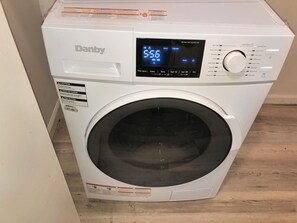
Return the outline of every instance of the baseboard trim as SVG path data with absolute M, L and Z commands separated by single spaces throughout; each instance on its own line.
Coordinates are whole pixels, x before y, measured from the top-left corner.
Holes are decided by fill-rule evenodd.
M 272 104 L 289 105 L 296 105 L 297 103 L 297 95 L 283 95 L 273 94 L 269 94 L 264 103 L 267 104 Z
M 54 108 L 51 116 L 49 121 L 47 125 L 47 129 L 49 133 L 51 139 L 53 139 L 54 135 L 54 134 L 56 130 L 57 125 L 60 119 L 62 114 L 61 107 L 59 100 L 57 100 L 57 101 Z

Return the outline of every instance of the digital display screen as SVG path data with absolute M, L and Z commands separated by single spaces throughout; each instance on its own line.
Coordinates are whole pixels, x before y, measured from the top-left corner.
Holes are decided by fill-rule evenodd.
M 197 63 L 197 56 L 188 49 L 183 47 L 160 46 L 149 46 L 144 45 L 143 48 L 142 54 L 143 64 L 144 66 L 163 67 L 165 66 L 170 67 L 187 67 L 189 66 L 194 67 Z
M 179 40 L 157 39 L 137 39 L 137 76 L 152 77 L 199 77 L 202 63 L 205 44 L 205 40 Z

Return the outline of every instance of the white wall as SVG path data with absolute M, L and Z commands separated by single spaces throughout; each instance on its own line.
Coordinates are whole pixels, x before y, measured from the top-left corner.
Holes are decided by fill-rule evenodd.
M 285 104 L 297 104 L 297 86 L 296 88 L 297 80 L 297 69 L 296 65 L 297 59 L 297 37 L 295 37 L 291 50 L 281 73 L 278 80 L 274 85 L 268 97 L 267 102 Z M 284 20 L 288 22 L 289 25 L 295 34 L 297 34 L 297 0 L 266 0 L 271 6 Z
M 25 70 L 10 31 L 0 1 L 0 80 L 1 84 L 0 93 L 0 99 L 1 103 L 0 110 L 0 223 L 79 223 L 79 219 L 56 156 L 31 87 Z
M 54 4 L 55 0 L 39 0 L 41 12 L 43 16 L 44 18 L 53 4 Z

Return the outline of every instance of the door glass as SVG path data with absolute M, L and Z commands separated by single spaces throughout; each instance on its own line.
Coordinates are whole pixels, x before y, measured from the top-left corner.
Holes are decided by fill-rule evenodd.
M 88 140 L 88 152 L 92 161 L 102 172 L 115 179 L 132 185 L 152 187 L 159 187 L 176 185 L 186 183 L 199 178 L 209 173 L 221 164 L 230 151 L 232 140 L 230 129 L 224 119 L 212 110 L 202 105 L 186 100 L 166 98 L 160 98 L 156 99 L 150 99 L 134 102 L 121 107 L 111 112 L 97 122 L 91 131 Z

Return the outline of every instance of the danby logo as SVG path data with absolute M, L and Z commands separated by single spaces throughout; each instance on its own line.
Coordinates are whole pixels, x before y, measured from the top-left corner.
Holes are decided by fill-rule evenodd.
M 95 53 L 104 54 L 105 50 L 105 48 L 99 48 L 95 46 L 94 47 L 90 47 L 78 45 L 75 45 L 75 51 L 78 52 L 84 52 Z

